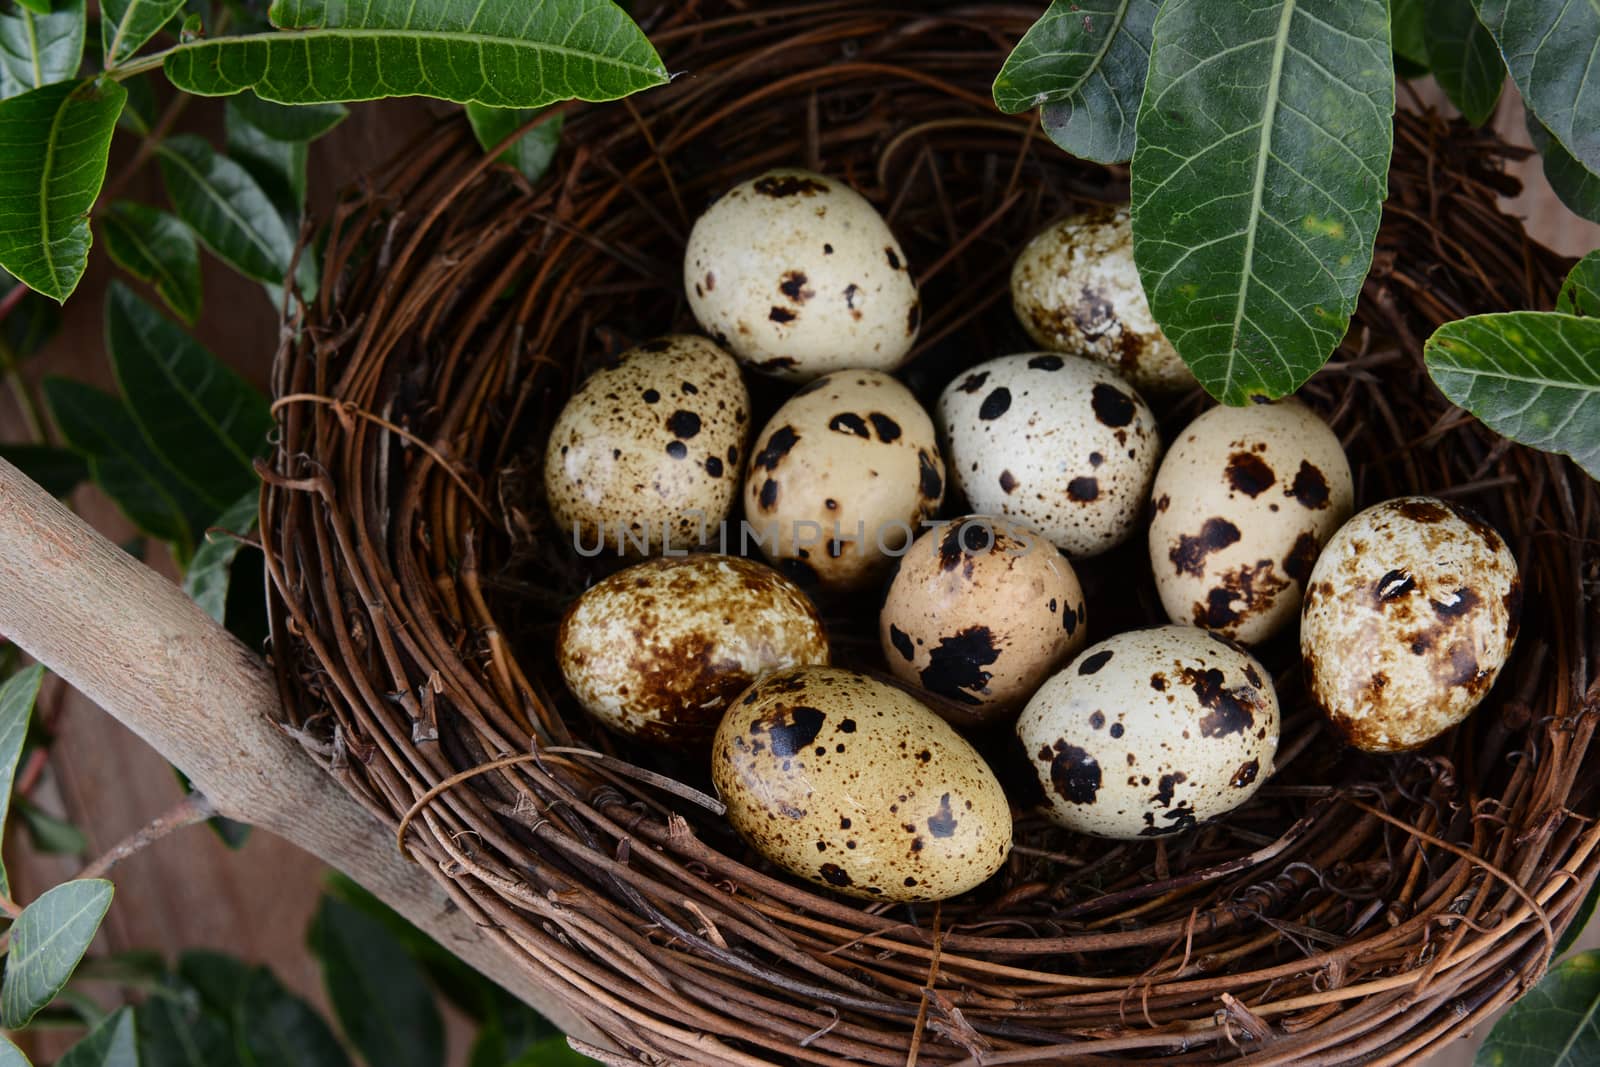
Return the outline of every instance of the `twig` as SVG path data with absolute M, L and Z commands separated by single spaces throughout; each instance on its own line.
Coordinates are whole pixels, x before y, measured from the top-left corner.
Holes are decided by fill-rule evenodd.
M 176 831 L 205 821 L 218 814 L 211 801 L 200 792 L 191 792 L 170 809 L 127 837 L 83 869 L 77 878 L 88 879 L 104 877 L 117 863 Z

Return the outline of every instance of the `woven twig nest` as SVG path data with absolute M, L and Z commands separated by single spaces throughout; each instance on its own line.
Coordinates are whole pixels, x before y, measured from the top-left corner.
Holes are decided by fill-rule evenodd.
M 1508 444 L 1445 402 L 1422 372 L 1419 344 L 1438 323 L 1473 313 L 1550 306 L 1563 265 L 1496 208 L 1511 148 L 1436 118 L 1402 115 L 1376 263 L 1347 344 L 1301 394 L 1335 426 L 1355 465 L 1358 506 L 1415 491 L 1470 503 L 1503 531 L 1521 563 L 1528 600 L 1520 646 L 1488 702 L 1464 725 L 1416 755 L 1373 759 L 1342 749 L 1307 700 L 1292 635 L 1262 648 L 1286 709 L 1278 772 L 1244 809 L 1172 841 L 1115 844 L 1072 836 L 1018 805 L 1017 850 L 992 882 L 943 906 L 859 905 L 790 880 L 745 848 L 714 809 L 704 766 L 606 736 L 578 713 L 554 668 L 553 633 L 563 607 L 611 564 L 579 559 L 543 510 L 537 473 L 541 443 L 560 404 L 584 377 L 630 344 L 693 325 L 681 291 L 681 253 L 692 219 L 720 190 L 775 164 L 805 165 L 845 178 L 884 210 L 919 272 L 928 320 L 905 378 L 926 402 L 964 365 L 1028 347 L 1006 299 L 1009 264 L 1030 233 L 1058 214 L 1126 196 L 1126 171 L 1071 160 L 1041 137 L 1033 118 L 998 115 L 986 87 L 1033 11 L 984 5 L 932 14 L 906 6 L 705 4 L 651 28 L 677 81 L 627 103 L 571 108 L 555 169 L 532 189 L 484 160 L 463 123 L 442 125 L 342 200 L 329 229 L 321 297 L 277 363 L 279 438 L 262 509 L 272 588 L 272 646 L 290 729 L 530 972 L 641 1062 L 985 1063 L 1248 1058 L 1264 1063 L 1406 1062 L 1485 1018 L 1536 980 L 1600 867 L 1594 756 L 1596 559 L 1600 496 L 1566 461 Z M 1162 618 L 1141 543 L 1085 570 L 1095 638 Z M 875 600 L 825 603 L 837 660 L 873 667 Z M 1169 434 L 1200 409 L 1198 394 L 1161 412 Z M 781 393 L 754 382 L 757 426 Z

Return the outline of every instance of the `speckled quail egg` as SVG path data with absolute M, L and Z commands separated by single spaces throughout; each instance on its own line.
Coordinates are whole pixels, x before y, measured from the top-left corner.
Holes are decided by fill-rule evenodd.
M 626 352 L 617 365 L 594 373 L 565 404 L 550 433 L 544 464 L 544 482 L 553 518 L 564 535 L 584 554 L 597 554 L 602 548 L 633 557 L 698 545 L 727 517 L 738 491 L 738 479 L 749 422 L 749 399 L 736 362 L 711 342 L 695 336 L 673 334 Z
M 637 738 L 688 747 L 709 741 L 728 703 L 759 677 L 774 670 L 804 664 L 828 664 L 829 650 L 824 629 L 810 601 L 795 585 L 767 566 L 734 556 L 708 554 L 650 560 L 620 571 L 587 590 L 570 606 L 562 621 L 557 642 L 557 659 L 566 683 L 585 711 L 612 730 Z
M 1011 281 L 1014 310 L 1033 341 L 1050 350 L 1088 356 L 1110 366 L 1141 391 L 1153 395 L 1195 387 L 1196 379 L 1154 320 L 1134 261 L 1129 209 L 1107 206 L 1057 221 L 1034 237 L 1015 261 Z
M 947 724 L 904 690 L 837 667 L 799 667 L 769 675 L 733 704 L 720 725 L 713 745 L 712 776 L 733 827 L 763 855 L 788 871 L 851 896 L 888 901 L 923 901 L 950 898 L 980 885 L 1001 867 L 1011 847 L 1012 822 L 1008 802 L 997 780 L 978 753 Z
M 895 369 L 904 360 L 919 333 L 921 305 L 902 249 L 873 205 L 843 182 L 802 170 L 778 168 L 733 188 L 709 207 L 692 228 L 685 253 L 684 276 L 690 307 L 704 330 L 746 362 L 765 372 L 800 382 L 843 368 Z
M 880 641 L 890 669 L 902 680 L 972 708 L 980 721 L 1001 717 L 1020 706 L 1087 637 L 1085 598 L 1070 562 L 1043 536 L 1021 524 L 993 517 L 969 516 L 948 521 L 922 534 L 900 560 L 880 615 Z
M 1186 626 L 1170 625 L 1119 634 L 1086 649 L 1042 686 L 1020 715 L 1016 728 L 1047 796 L 1051 818 L 1071 830 L 1108 838 L 1131 839 L 1175 834 L 1233 809 L 1246 801 L 1272 772 L 1279 736 L 1279 705 L 1270 676 L 1241 646 L 1209 632 Z
M 936 513 L 944 493 L 944 467 L 931 420 L 908 389 L 886 373 L 868 370 L 839 371 L 810 382 L 779 408 L 753 444 L 744 492 L 748 539 L 793 578 L 831 590 L 855 589 L 873 583 L 886 572 L 893 556 L 905 550 L 922 522 Z
M 1161 449 L 1156 419 L 1139 395 L 1109 369 L 1086 358 L 1049 353 L 1008 355 L 981 364 L 948 384 L 940 399 L 938 413 L 952 475 L 975 512 L 1015 518 L 1037 529 L 1075 559 L 1105 552 L 1131 536 L 1143 511 Z
M 1511 652 L 1518 631 L 1522 591 L 1517 562 L 1497 530 L 1468 509 L 1436 499 L 1416 496 L 1391 499 L 1358 513 L 1334 534 L 1311 572 L 1301 618 L 1301 650 L 1310 693 L 1348 743 L 1367 752 L 1386 753 L 1415 749 L 1464 719 L 1485 697 Z
M 1337 437 L 1313 411 L 1293 399 L 1245 407 L 1216 407 L 1199 416 L 1178 436 L 1160 465 L 1152 490 L 1153 516 L 1149 531 L 1150 557 L 1161 601 L 1171 621 L 1193 623 L 1250 644 L 1265 640 L 1297 617 L 1303 590 L 1321 547 L 1353 510 L 1353 484 L 1350 466 Z

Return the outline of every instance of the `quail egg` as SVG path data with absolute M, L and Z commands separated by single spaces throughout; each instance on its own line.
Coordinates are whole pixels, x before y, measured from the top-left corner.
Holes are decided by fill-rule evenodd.
M 1071 830 L 1102 837 L 1132 839 L 1177 833 L 1242 805 L 1271 773 L 1279 737 L 1279 706 L 1270 676 L 1241 646 L 1209 632 L 1186 626 L 1169 625 L 1123 633 L 1087 648 L 1041 687 L 1020 715 L 1016 729 L 1047 796 L 1051 819 Z
M 1301 650 L 1311 695 L 1341 735 L 1352 745 L 1367 752 L 1390 753 L 1417 748 L 1464 719 L 1484 698 L 1510 655 L 1519 628 L 1522 588 L 1516 560 L 1496 529 L 1464 507 L 1420 495 L 1386 501 L 1358 513 L 1335 533 L 1311 572 L 1301 618 Z
M 975 512 L 1013 518 L 1034 527 L 1074 558 L 1096 556 L 1128 539 L 1136 529 L 1159 458 L 1160 443 L 1156 419 L 1137 393 L 1108 368 L 1082 357 L 1049 353 L 1011 355 L 982 363 L 946 386 L 937 413 L 947 444 L 951 474 Z
M 1001 867 L 1011 848 L 1012 820 L 1002 787 L 978 753 L 944 721 L 904 691 L 850 671 L 823 667 L 797 667 L 766 676 L 734 703 L 720 725 L 713 745 L 712 776 L 733 827 L 763 855 L 788 871 L 851 896 L 884 901 L 924 901 L 950 898 L 980 885 Z
M 645 556 L 699 544 L 726 518 L 735 499 L 749 420 L 749 399 L 736 362 L 712 343 L 696 336 L 676 335 L 653 340 L 624 354 L 617 366 L 596 372 L 570 398 L 558 416 L 549 437 L 544 463 L 544 483 L 554 521 L 582 554 L 593 555 L 606 550 L 629 556 Z
M 903 250 L 873 205 L 843 182 L 803 170 L 777 169 L 734 187 L 709 207 L 692 228 L 685 255 L 684 280 L 691 309 L 705 331 L 755 368 L 797 382 L 845 368 L 895 369 L 910 351 L 920 328 L 921 304 Z

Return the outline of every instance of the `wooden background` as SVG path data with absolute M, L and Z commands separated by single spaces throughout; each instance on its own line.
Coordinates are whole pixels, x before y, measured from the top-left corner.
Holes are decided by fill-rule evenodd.
M 270 966 L 291 988 L 327 1009 L 316 966 L 304 946 L 305 931 L 319 895 L 323 871 L 317 861 L 265 833 L 255 832 L 242 852 L 230 852 L 208 831 L 196 828 L 171 837 L 120 865 L 115 872 L 117 894 L 96 951 L 157 948 L 171 956 L 187 948 L 218 948 Z M 57 738 L 54 754 L 35 795 L 38 803 L 85 830 L 92 855 L 99 854 L 171 806 L 182 795 L 170 769 L 152 750 L 83 698 L 52 679 L 41 700 L 41 710 Z M 407 100 L 354 106 L 350 120 L 311 149 L 312 211 L 325 216 L 334 192 L 398 150 L 448 107 L 430 102 Z M 277 330 L 274 311 L 260 288 L 210 260 L 205 265 L 205 314 L 197 333 L 205 344 L 259 387 L 265 388 Z M 63 333 L 26 367 L 29 378 L 62 373 L 108 387 L 112 381 L 101 338 L 101 306 L 112 269 L 98 253 L 66 313 Z M 1600 228 L 1573 218 L 1550 194 L 1535 159 L 1521 174 L 1529 188 L 1507 208 L 1526 217 L 1531 230 L 1550 246 L 1575 255 L 1600 245 Z M 7 840 L 7 863 L 20 900 L 77 873 L 80 861 L 35 854 L 21 832 Z M 133 531 L 95 490 L 82 490 L 72 502 L 82 514 L 114 540 L 125 541 Z M 216 138 L 219 107 L 202 102 L 188 110 L 184 126 Z M 23 439 L 22 424 L 9 394 L 0 394 L 0 440 Z M 1500 104 L 1501 127 L 1508 137 L 1525 143 L 1519 101 L 1507 99 Z M 152 167 L 132 178 L 126 195 L 152 202 L 162 199 Z M 451 1024 L 451 1065 L 463 1064 L 470 1035 L 460 1019 Z M 1436 1059 L 1433 1067 L 1470 1064 L 1473 1042 L 1462 1042 Z M 47 1058 L 63 1048 L 61 1039 L 47 1035 L 30 1049 Z M 126 164 L 127 144 L 113 157 L 112 175 Z M 151 561 L 173 575 L 169 559 Z

